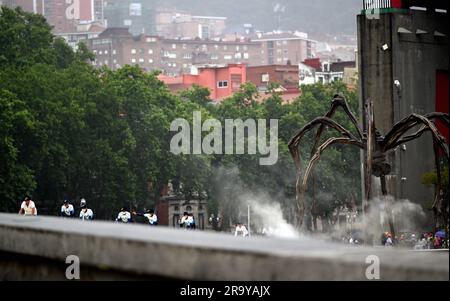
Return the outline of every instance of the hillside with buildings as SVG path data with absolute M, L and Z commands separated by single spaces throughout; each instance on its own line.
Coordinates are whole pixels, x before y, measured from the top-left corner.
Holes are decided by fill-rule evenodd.
M 353 34 L 335 34 L 319 29 L 334 19 L 333 14 L 339 14 L 339 3 L 344 7 L 348 0 L 333 1 L 327 5 L 321 0 L 313 2 L 297 1 L 258 1 L 252 0 L 242 3 L 232 0 L 226 3 L 217 1 L 105 0 L 0 0 L 0 2 L 9 6 L 20 6 L 25 10 L 43 15 L 52 27 L 52 33 L 64 39 L 75 51 L 81 41 L 96 55 L 91 64 L 97 68 L 106 67 L 115 70 L 131 65 L 136 65 L 148 72 L 157 71 L 161 73 L 161 79 L 174 91 L 190 87 L 194 84 L 209 88 L 213 100 L 221 100 L 233 94 L 248 80 L 255 84 L 259 91 L 267 91 L 270 84 L 280 84 L 280 90 L 287 100 L 297 97 L 299 85 L 319 82 L 326 83 L 342 79 L 349 87 L 354 88 L 356 77 L 355 49 L 356 40 Z M 345 21 L 356 18 L 347 8 L 348 18 L 338 18 Z M 333 29 L 337 29 L 341 26 L 336 23 Z M 316 12 L 316 18 L 308 20 Z

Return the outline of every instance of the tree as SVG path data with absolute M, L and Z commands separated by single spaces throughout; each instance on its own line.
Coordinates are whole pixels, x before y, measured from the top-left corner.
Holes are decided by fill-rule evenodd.
M 34 125 L 32 117 L 26 108 L 23 102 L 17 99 L 15 95 L 8 91 L 0 89 L 0 163 L 0 193 L 0 199 L 7 202 L 0 202 L 0 210 L 5 211 L 16 210 L 17 205 L 15 201 L 27 194 L 30 194 L 36 185 L 33 173 L 21 160 L 21 149 L 24 147 L 23 140 L 19 138 L 24 135 L 28 135 Z

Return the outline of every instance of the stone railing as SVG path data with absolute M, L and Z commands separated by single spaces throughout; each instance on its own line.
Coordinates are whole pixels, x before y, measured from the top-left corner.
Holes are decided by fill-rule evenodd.
M 238 280 L 260 281 L 281 280 L 367 280 L 366 273 L 372 262 L 368 258 L 378 258 L 380 263 L 380 280 L 449 280 L 449 259 L 448 252 L 417 252 L 384 248 L 354 247 L 305 238 L 293 240 L 257 237 L 245 238 L 224 234 L 181 230 L 132 224 L 128 225 L 101 221 L 87 222 L 45 216 L 29 217 L 0 213 L 0 279 L 9 280 L 21 279 L 44 280 L 66 279 L 66 257 L 73 254 L 80 259 L 80 280 L 117 279 L 169 279 L 192 280 L 221 280 L 225 281 Z

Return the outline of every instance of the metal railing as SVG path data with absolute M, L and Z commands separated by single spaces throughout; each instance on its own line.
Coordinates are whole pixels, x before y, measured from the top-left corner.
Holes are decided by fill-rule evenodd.
M 391 5 L 391 0 L 363 0 L 363 9 L 365 10 L 374 9 L 389 8 L 393 7 Z

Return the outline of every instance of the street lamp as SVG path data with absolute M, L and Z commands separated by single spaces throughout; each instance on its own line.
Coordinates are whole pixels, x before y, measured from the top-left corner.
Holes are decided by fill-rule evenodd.
M 248 205 L 248 210 L 247 214 L 248 212 L 248 217 L 247 221 L 248 225 L 248 233 L 249 237 L 251 234 L 250 219 L 250 205 Z

